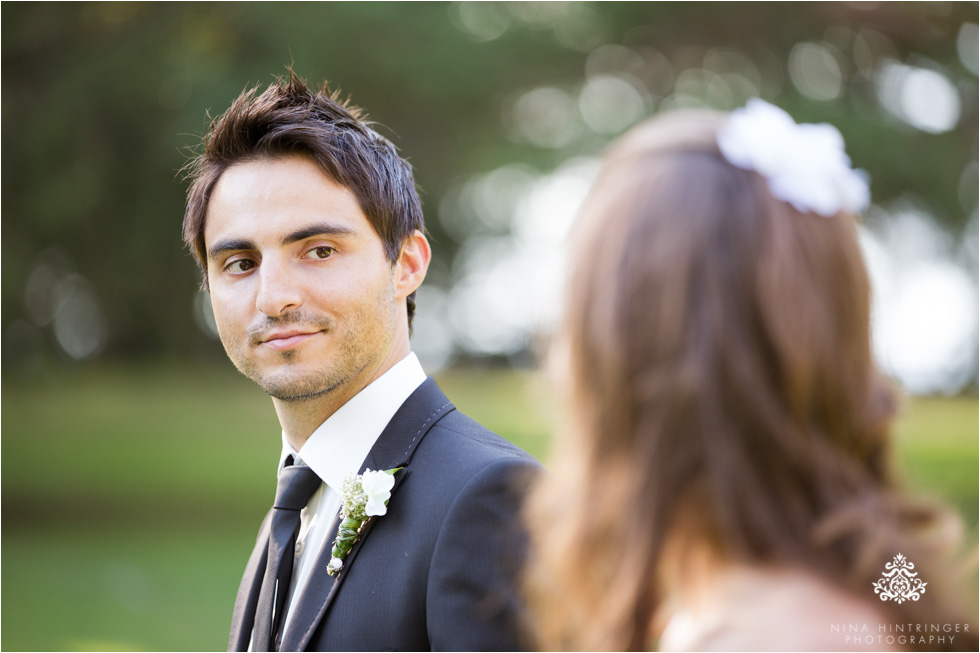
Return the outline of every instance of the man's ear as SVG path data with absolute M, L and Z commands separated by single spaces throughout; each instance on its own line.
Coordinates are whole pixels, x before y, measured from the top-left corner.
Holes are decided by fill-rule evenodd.
M 418 288 L 424 280 L 431 258 L 431 250 L 428 242 L 422 231 L 416 230 L 405 239 L 395 268 L 395 286 L 397 299 L 404 299 Z

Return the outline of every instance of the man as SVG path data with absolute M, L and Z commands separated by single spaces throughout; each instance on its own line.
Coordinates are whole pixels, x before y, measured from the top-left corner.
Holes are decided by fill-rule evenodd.
M 229 650 L 513 650 L 519 648 L 519 605 L 514 585 L 524 541 L 516 524 L 521 487 L 539 467 L 532 457 L 460 414 L 421 368 L 408 344 L 416 294 L 431 257 L 411 168 L 388 141 L 366 126 L 357 110 L 329 95 L 325 86 L 314 92 L 292 73 L 259 95 L 256 89 L 242 94 L 206 134 L 203 153 L 193 162 L 183 236 L 203 268 L 221 341 L 235 366 L 271 396 L 283 431 L 276 504 L 262 525 L 235 603 Z M 392 470 L 393 488 L 381 487 L 363 527 L 343 521 L 345 536 L 338 539 L 341 503 L 351 504 L 378 470 Z M 358 485 L 348 476 L 367 472 Z

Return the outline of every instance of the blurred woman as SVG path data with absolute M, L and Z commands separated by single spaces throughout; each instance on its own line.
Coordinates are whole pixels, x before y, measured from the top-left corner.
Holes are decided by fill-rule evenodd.
M 902 497 L 890 473 L 890 425 L 896 410 L 895 395 L 872 361 L 869 332 L 869 286 L 853 219 L 869 201 L 866 181 L 845 156 L 839 131 L 828 125 L 796 125 L 785 112 L 757 99 L 731 116 L 700 111 L 668 114 L 634 128 L 613 147 L 577 223 L 563 328 L 552 356 L 565 391 L 567 422 L 547 479 L 537 489 L 527 510 L 533 545 L 527 585 L 540 646 L 545 649 L 640 650 L 657 646 L 667 649 L 868 649 L 976 647 L 976 632 L 946 595 L 940 563 L 959 540 L 955 519 Z M 958 632 L 939 632 L 945 638 L 911 642 L 909 624 L 953 624 Z M 909 566 L 884 579 L 893 585 L 875 589 L 898 554 Z

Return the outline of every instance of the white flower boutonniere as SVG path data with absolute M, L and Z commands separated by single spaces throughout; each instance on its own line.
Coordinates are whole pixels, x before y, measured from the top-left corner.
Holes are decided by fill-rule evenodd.
M 372 517 L 385 515 L 394 483 L 394 474 L 403 468 L 397 468 L 381 471 L 366 470 L 362 475 L 350 474 L 345 480 L 343 490 L 341 512 L 341 522 L 331 552 L 331 559 L 327 567 L 328 574 L 333 575 L 343 569 L 343 561 L 350 551 L 365 525 Z

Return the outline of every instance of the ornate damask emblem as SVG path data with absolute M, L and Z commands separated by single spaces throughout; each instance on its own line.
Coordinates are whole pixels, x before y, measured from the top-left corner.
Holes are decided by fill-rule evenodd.
M 900 553 L 894 557 L 893 562 L 887 563 L 883 576 L 873 585 L 875 592 L 882 601 L 893 600 L 900 604 L 907 600 L 917 601 L 924 594 L 927 583 L 918 578 L 918 572 L 913 571 L 915 565 Z

